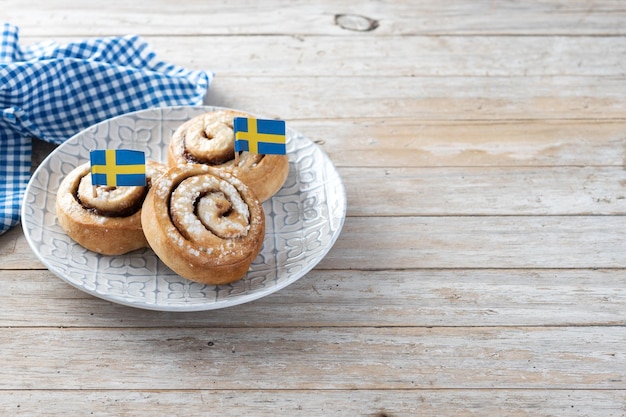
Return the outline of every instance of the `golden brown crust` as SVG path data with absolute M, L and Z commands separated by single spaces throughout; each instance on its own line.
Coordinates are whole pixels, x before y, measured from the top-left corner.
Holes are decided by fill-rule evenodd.
M 149 191 L 142 210 L 142 223 L 144 232 L 150 246 L 163 262 L 182 277 L 198 282 L 210 284 L 226 284 L 242 278 L 262 248 L 265 230 L 265 216 L 260 202 L 246 185 L 230 173 L 204 165 L 194 164 L 172 166 Z
M 234 117 L 252 117 L 248 114 L 231 110 L 212 111 L 194 117 L 181 125 L 174 133 L 170 141 L 168 149 L 168 163 L 170 167 L 188 163 L 202 164 L 225 170 L 236 176 L 249 186 L 261 201 L 265 201 L 275 194 L 283 186 L 289 171 L 289 164 L 287 155 L 259 155 L 246 152 L 241 153 L 239 165 L 235 165 L 233 121 Z
M 56 201 L 56 211 L 59 224 L 70 237 L 82 246 L 92 251 L 106 255 L 119 255 L 147 246 L 147 242 L 144 236 L 141 225 L 141 207 L 147 192 L 146 187 L 120 187 L 116 189 L 101 186 L 97 186 L 95 196 L 91 185 L 90 164 L 85 163 L 72 170 L 63 180 L 57 192 Z M 149 184 L 166 171 L 164 166 L 153 161 L 147 161 L 146 171 Z

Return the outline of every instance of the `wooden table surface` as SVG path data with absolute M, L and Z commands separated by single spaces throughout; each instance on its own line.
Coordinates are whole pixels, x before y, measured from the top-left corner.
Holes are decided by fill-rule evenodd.
M 280 117 L 321 147 L 336 165 L 346 186 L 348 209 L 343 232 L 329 254 L 312 271 L 292 285 L 260 300 L 225 309 L 191 313 L 156 312 L 121 306 L 81 292 L 50 273 L 32 252 L 19 226 L 0 237 L 0 415 L 335 416 L 622 416 L 626 415 L 626 89 L 626 10 L 622 1 L 551 0 L 520 2 L 511 0 L 269 1 L 133 1 L 111 0 L 105 2 L 0 0 L 1 17 L 19 27 L 25 44 L 44 40 L 67 41 L 99 36 L 140 34 L 161 59 L 192 69 L 205 69 L 217 73 L 205 103 Z M 37 144 L 34 156 L 36 164 L 52 147 Z

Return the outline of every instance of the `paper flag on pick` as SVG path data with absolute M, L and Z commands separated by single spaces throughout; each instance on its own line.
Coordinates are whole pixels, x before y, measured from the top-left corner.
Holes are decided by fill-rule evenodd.
M 286 133 L 285 122 L 282 120 L 270 120 L 250 118 L 236 117 L 234 121 L 235 147 L 235 152 L 244 151 L 259 154 L 275 154 L 282 155 L 286 154 Z
M 92 185 L 98 185 L 114 187 L 123 186 L 146 186 L 146 176 L 145 155 L 142 151 L 123 149 L 106 149 L 104 150 L 94 150 L 90 152 Z

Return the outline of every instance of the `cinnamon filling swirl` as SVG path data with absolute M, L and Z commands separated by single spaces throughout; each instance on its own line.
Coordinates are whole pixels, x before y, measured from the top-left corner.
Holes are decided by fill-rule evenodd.
M 91 174 L 87 174 L 86 176 L 82 177 L 74 195 L 76 200 L 85 210 L 89 210 L 98 215 L 109 217 L 128 217 L 140 210 L 147 193 L 147 187 L 112 187 L 96 186 L 94 196 L 94 188 L 92 185 Z
M 232 282 L 243 277 L 260 251 L 263 243 L 265 230 L 265 216 L 260 202 L 247 186 L 229 172 L 199 164 L 183 164 L 169 169 L 149 192 L 143 205 L 141 220 L 146 238 L 150 246 L 164 263 L 181 276 L 201 283 L 222 284 Z
M 222 169 L 233 174 L 250 187 L 257 197 L 262 201 L 269 199 L 282 187 L 288 175 L 289 169 L 288 155 L 265 155 L 246 152 L 239 152 L 239 163 L 235 165 L 234 137 L 233 122 L 235 117 L 250 117 L 250 115 L 232 110 L 221 110 L 201 114 L 190 119 L 177 128 L 171 138 L 168 148 L 168 163 L 171 167 L 183 164 L 200 164 Z

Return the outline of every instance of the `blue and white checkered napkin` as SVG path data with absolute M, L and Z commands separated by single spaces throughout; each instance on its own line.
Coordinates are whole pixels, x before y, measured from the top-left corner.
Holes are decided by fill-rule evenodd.
M 144 41 L 137 36 L 112 37 L 86 40 L 63 45 L 47 42 L 24 47 L 18 44 L 18 27 L 4 22 L 0 39 L 0 235 L 18 223 L 20 206 L 30 174 L 31 139 L 35 137 L 58 144 L 91 125 L 117 115 L 148 108 L 178 105 L 201 105 L 214 74 L 201 71 L 192 71 L 157 60 Z

